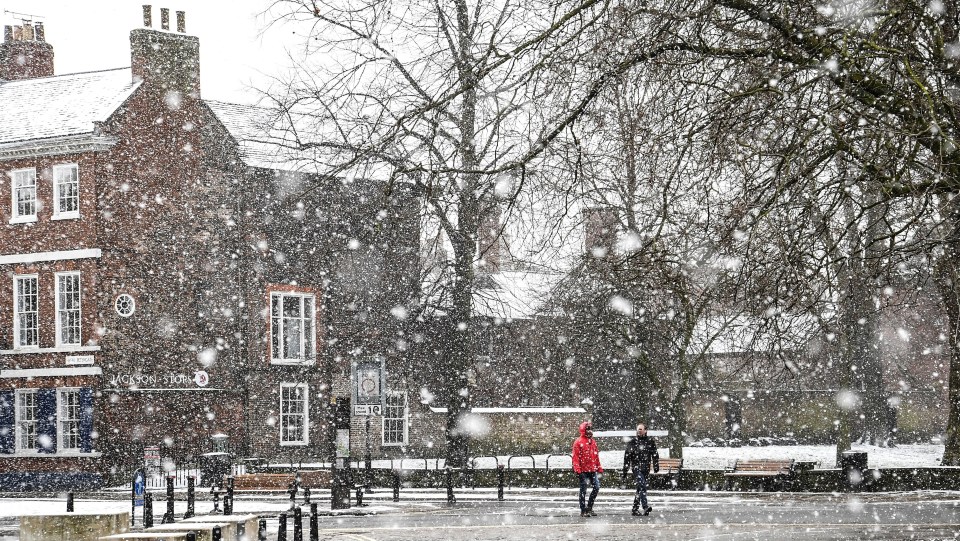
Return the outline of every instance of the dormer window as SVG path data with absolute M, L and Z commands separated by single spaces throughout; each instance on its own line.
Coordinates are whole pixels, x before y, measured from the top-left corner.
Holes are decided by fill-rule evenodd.
M 78 167 L 75 163 L 53 166 L 53 188 L 54 208 L 53 219 L 76 219 L 80 217 L 79 204 L 79 188 Z
M 12 214 L 11 223 L 20 223 L 35 222 L 37 218 L 36 173 L 35 168 L 15 170 L 11 172 L 12 200 Z

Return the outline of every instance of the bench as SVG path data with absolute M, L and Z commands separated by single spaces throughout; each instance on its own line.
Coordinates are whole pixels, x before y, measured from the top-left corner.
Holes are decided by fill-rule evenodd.
M 728 490 L 737 480 L 759 479 L 764 490 L 775 483 L 783 489 L 788 482 L 792 482 L 795 471 L 795 460 L 767 459 L 757 459 L 749 460 L 737 459 L 732 468 L 724 473 L 725 480 L 723 489 Z
M 651 464 L 651 469 L 647 477 L 648 485 L 659 479 L 663 479 L 669 484 L 669 488 L 674 488 L 678 485 L 683 463 L 683 458 L 660 458 L 658 463 L 659 467 L 657 472 L 654 472 Z M 629 485 L 629 484 L 624 478 L 624 484 Z

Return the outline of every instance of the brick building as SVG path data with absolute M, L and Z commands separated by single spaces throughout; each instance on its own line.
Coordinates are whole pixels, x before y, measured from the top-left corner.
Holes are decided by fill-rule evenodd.
M 0 265 L 9 282 L 0 291 L 0 349 L 0 489 L 97 485 L 140 464 L 144 446 L 160 446 L 164 456 L 178 461 L 210 450 L 210 436 L 222 432 L 240 454 L 287 459 L 327 456 L 332 448 L 329 401 L 345 394 L 352 360 L 400 355 L 396 343 L 400 330 L 388 311 L 414 292 L 418 224 L 413 193 L 401 186 L 387 193 L 377 182 L 325 178 L 276 153 L 277 145 L 256 146 L 263 109 L 202 101 L 199 83 L 199 39 L 186 34 L 184 14 L 178 11 L 175 30 L 169 30 L 169 11 L 161 10 L 161 29 L 154 29 L 148 8 L 144 27 L 130 32 L 131 68 L 54 76 L 53 51 L 40 25 L 5 28 L 0 61 Z

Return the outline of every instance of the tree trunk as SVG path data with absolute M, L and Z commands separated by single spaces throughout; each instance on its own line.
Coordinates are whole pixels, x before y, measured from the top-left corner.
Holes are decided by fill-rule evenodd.
M 669 406 L 670 409 L 668 419 L 668 445 L 671 458 L 683 458 L 683 448 L 685 444 L 685 431 L 687 418 L 685 406 L 686 390 L 680 390 L 674 397 Z
M 960 198 L 954 198 L 950 205 L 950 221 L 952 227 L 943 245 L 944 249 L 943 257 L 935 268 L 935 281 L 941 296 L 947 317 L 948 331 L 947 335 L 951 353 L 948 386 L 948 412 L 944 454 L 941 465 L 948 466 L 960 466 L 960 344 L 957 337 L 960 332 Z

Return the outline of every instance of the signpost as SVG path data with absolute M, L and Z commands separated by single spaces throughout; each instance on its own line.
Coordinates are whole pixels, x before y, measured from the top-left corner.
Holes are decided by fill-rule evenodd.
M 145 476 L 159 476 L 161 473 L 161 464 L 160 447 L 144 447 L 144 464 Z
M 355 362 L 353 366 L 353 393 L 354 415 L 358 416 L 362 415 L 366 417 L 365 422 L 366 449 L 365 468 L 367 476 L 366 483 L 370 482 L 372 462 L 371 440 L 370 436 L 371 422 L 371 415 L 382 415 L 385 396 L 384 390 L 386 386 L 385 367 L 384 359 L 379 356 L 373 359 Z

